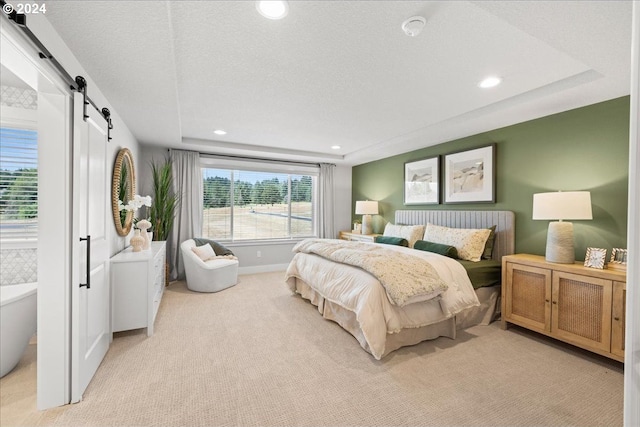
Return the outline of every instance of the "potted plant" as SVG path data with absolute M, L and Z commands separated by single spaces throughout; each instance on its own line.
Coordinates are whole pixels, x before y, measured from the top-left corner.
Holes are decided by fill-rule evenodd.
M 355 219 L 353 222 L 353 228 L 352 232 L 355 233 L 361 233 L 361 220 Z
M 152 225 L 153 235 L 153 239 L 157 241 L 166 241 L 171 231 L 179 202 L 180 198 L 179 195 L 174 193 L 173 188 L 172 162 L 170 158 L 165 158 L 163 162 L 156 163 L 152 160 L 151 164 L 153 183 L 151 196 L 153 201 L 150 210 L 150 221 Z

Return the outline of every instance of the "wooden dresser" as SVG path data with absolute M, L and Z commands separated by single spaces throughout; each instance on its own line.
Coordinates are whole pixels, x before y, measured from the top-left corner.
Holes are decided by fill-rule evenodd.
M 376 237 L 382 234 L 366 234 L 354 233 L 350 231 L 339 231 L 339 239 L 353 241 L 374 242 Z
M 510 322 L 515 324 L 619 361 L 624 362 L 624 341 L 626 290 L 626 272 L 618 270 L 596 269 L 583 266 L 583 263 L 561 264 L 546 262 L 543 256 L 520 254 L 502 257 L 502 326 L 505 330 Z
M 112 324 L 113 332 L 142 328 L 147 328 L 147 336 L 153 336 L 154 323 L 165 287 L 165 271 L 166 241 L 152 241 L 150 249 L 137 252 L 133 252 L 130 246 L 111 258 L 112 315 Z

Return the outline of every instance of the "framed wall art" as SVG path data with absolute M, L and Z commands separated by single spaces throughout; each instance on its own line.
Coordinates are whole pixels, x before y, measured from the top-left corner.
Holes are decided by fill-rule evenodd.
M 600 248 L 594 248 L 588 247 L 586 251 L 584 266 L 594 268 L 603 269 L 605 264 L 606 253 L 606 249 Z
M 439 204 L 440 200 L 439 187 L 439 156 L 435 157 L 404 163 L 404 205 L 410 205 Z
M 448 154 L 444 156 L 444 204 L 465 203 L 495 203 L 495 143 L 487 146 L 465 151 Z

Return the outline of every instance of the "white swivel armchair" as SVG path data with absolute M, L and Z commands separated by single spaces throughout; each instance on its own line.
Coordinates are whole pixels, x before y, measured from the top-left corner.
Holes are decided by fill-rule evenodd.
M 189 290 L 200 292 L 217 292 L 237 284 L 238 271 L 239 261 L 230 259 L 215 259 L 204 261 L 191 249 L 196 246 L 194 239 L 190 239 L 183 242 L 180 246 L 184 264 L 187 286 Z

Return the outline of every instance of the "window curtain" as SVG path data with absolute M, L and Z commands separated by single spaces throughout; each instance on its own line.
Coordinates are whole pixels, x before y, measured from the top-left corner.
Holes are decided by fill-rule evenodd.
M 318 183 L 318 193 L 319 197 L 318 203 L 319 207 L 318 224 L 318 232 L 320 238 L 336 238 L 336 233 L 334 223 L 334 172 L 335 164 L 319 163 L 320 169 Z
M 172 162 L 174 181 L 174 193 L 180 195 L 180 203 L 176 213 L 173 227 L 167 243 L 168 247 L 168 260 L 170 268 L 170 280 L 182 280 L 185 276 L 184 266 L 180 251 L 180 244 L 184 241 L 201 235 L 203 219 L 202 182 L 199 153 L 192 151 L 176 150 L 170 149 L 170 158 Z

